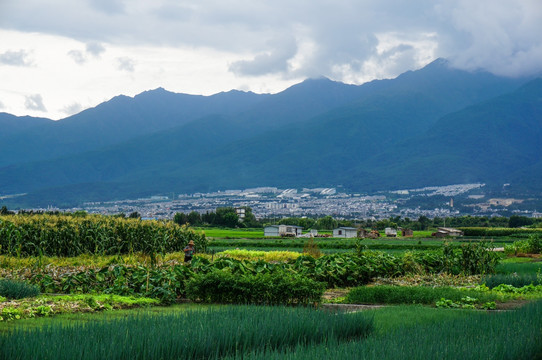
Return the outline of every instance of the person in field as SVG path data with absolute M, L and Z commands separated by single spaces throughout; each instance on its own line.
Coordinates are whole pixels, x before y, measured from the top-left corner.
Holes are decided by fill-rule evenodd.
M 189 263 L 192 259 L 193 255 L 195 251 L 194 245 L 194 241 L 192 240 L 190 240 L 188 244 L 184 249 L 185 257 L 184 256 L 184 261 L 185 263 Z

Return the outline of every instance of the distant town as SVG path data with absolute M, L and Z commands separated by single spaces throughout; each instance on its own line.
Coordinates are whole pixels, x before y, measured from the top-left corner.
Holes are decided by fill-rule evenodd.
M 525 200 L 510 198 L 489 198 L 483 193 L 485 184 L 462 184 L 390 191 L 373 194 L 348 193 L 337 188 L 320 188 L 280 189 L 276 187 L 259 187 L 240 190 L 229 190 L 206 193 L 155 195 L 148 198 L 133 199 L 105 202 L 89 202 L 78 208 L 66 209 L 49 208 L 44 210 L 83 211 L 108 215 L 137 212 L 145 219 L 172 219 L 176 212 L 188 213 L 194 211 L 201 213 L 211 212 L 220 207 L 250 207 L 256 218 L 309 217 L 331 215 L 336 218 L 351 219 L 371 219 L 376 220 L 398 216 L 413 219 L 423 216 L 430 218 L 441 217 L 452 217 L 465 215 L 484 216 L 509 216 L 514 214 L 532 217 L 542 217 L 535 209 L 523 210 L 517 207 Z

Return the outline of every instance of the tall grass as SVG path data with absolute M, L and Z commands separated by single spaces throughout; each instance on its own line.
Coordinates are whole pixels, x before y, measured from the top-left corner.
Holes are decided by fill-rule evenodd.
M 518 288 L 531 284 L 536 285 L 542 285 L 542 279 L 536 274 L 530 274 L 520 273 L 518 274 L 497 274 L 485 276 L 481 279 L 481 283 L 485 284 L 487 287 L 492 288 L 502 284 L 511 285 Z
M 16 330 L 0 336 L 0 358 L 13 360 L 37 358 L 42 359 L 146 359 L 213 359 L 231 355 L 237 355 L 256 350 L 292 349 L 298 346 L 310 346 L 326 341 L 341 341 L 366 337 L 372 329 L 372 319 L 364 314 L 355 314 L 327 313 L 307 308 L 257 307 L 248 307 L 244 306 L 200 309 L 179 314 L 155 316 L 149 314 L 112 320 L 108 322 L 81 324 L 65 327 L 61 325 L 27 330 Z
M 510 274 L 514 273 L 521 274 L 535 274 L 539 271 L 542 272 L 542 262 L 525 262 L 521 263 L 503 263 L 499 264 L 496 268 L 496 274 Z
M 355 304 L 433 304 L 442 298 L 458 301 L 467 296 L 478 299 L 481 303 L 490 301 L 494 301 L 500 299 L 497 295 L 479 291 L 467 290 L 463 290 L 447 287 L 432 288 L 432 287 L 417 286 L 413 287 L 407 286 L 380 286 L 368 287 L 364 286 L 355 288 L 350 291 L 346 297 L 345 302 Z
M 478 312 L 463 318 L 427 324 L 391 329 L 383 335 L 372 336 L 365 340 L 339 344 L 334 340 L 312 347 L 298 347 L 293 351 L 276 351 L 264 350 L 225 358 L 231 360 L 243 359 L 248 360 L 306 360 L 335 359 L 348 360 L 352 359 L 377 360 L 399 359 L 420 360 L 432 359 L 447 360 L 470 360 L 480 359 L 503 360 L 521 359 L 530 360 L 542 358 L 542 302 L 527 305 L 519 310 L 489 314 Z
M 20 299 L 29 297 L 33 297 L 39 295 L 40 291 L 38 286 L 29 284 L 25 282 L 8 279 L 0 279 L 0 296 L 4 297 L 8 299 Z

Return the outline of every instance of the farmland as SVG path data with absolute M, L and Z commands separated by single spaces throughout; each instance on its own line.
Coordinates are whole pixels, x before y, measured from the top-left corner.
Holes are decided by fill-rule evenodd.
M 542 330 L 542 263 L 536 255 L 518 257 L 488 250 L 488 246 L 513 246 L 515 239 L 496 237 L 492 243 L 484 239 L 431 239 L 426 237 L 358 240 L 325 238 L 309 239 L 265 238 L 255 230 L 193 229 L 168 223 L 92 216 L 86 217 L 6 216 L 0 219 L 0 358 L 23 359 L 39 353 L 38 358 L 82 358 L 149 359 L 314 359 L 325 358 L 424 359 L 430 353 L 444 359 L 470 358 L 529 359 L 542 355 L 541 342 L 532 336 Z M 196 241 L 197 253 L 191 263 L 184 263 L 182 248 L 190 240 Z M 368 310 L 349 313 L 339 311 L 344 306 L 370 306 Z M 537 246 L 537 240 L 528 239 L 527 245 Z

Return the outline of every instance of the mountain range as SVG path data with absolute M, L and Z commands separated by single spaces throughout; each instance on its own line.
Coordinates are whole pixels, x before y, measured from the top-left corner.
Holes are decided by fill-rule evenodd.
M 446 60 L 439 59 L 421 69 L 407 72 L 394 79 L 376 80 L 359 86 L 343 84 L 324 78 L 307 80 L 276 94 L 255 94 L 250 92 L 232 91 L 209 96 L 200 96 L 172 93 L 160 88 L 142 93 L 134 97 L 119 96 L 88 110 L 58 121 L 0 113 L 0 152 L 6 156 L 0 157 L 0 195 L 23 193 L 27 195 L 1 201 L 17 206 L 75 205 L 85 201 L 98 201 L 141 197 L 158 194 L 181 193 L 262 186 L 297 187 L 341 186 L 347 190 L 361 192 L 462 183 L 482 182 L 497 189 L 507 182 L 519 194 L 532 194 L 542 191 L 542 79 L 537 77 L 516 79 L 496 76 L 483 71 L 469 72 L 452 68 Z

